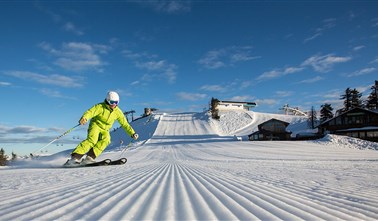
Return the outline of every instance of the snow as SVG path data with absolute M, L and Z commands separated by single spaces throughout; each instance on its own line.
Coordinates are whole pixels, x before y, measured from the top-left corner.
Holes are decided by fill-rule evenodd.
M 378 149 L 377 144 L 353 138 L 329 135 L 322 139 L 313 141 L 235 141 L 234 136 L 244 137 L 257 129 L 257 125 L 269 119 L 274 118 L 291 123 L 290 127 L 294 134 L 306 130 L 305 119 L 301 117 L 260 113 L 250 111 L 234 112 L 223 112 L 219 122 L 209 118 L 207 113 L 183 113 L 157 114 L 133 122 L 133 126 L 140 135 L 140 141 L 132 143 L 122 129 L 112 132 L 112 143 L 99 159 L 110 158 L 114 159 L 124 156 L 128 158 L 127 164 L 120 166 L 81 168 L 60 168 L 69 155 L 68 151 L 34 160 L 21 160 L 13 165 L 0 169 L 1 213 L 0 220 L 175 220 L 378 220 Z

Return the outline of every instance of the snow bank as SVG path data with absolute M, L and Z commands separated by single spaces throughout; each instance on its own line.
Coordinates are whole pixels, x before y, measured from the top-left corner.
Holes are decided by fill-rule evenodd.
M 315 141 L 311 141 L 323 145 L 334 145 L 338 147 L 346 148 L 359 149 L 363 150 L 364 149 L 378 150 L 378 143 L 368 141 L 356 138 L 346 136 L 342 136 L 330 134 L 329 134 L 324 137 Z
M 211 121 L 213 125 L 214 130 L 217 131 L 219 135 L 232 135 L 237 131 L 245 127 L 253 122 L 253 120 L 251 116 L 245 111 L 221 111 L 219 114 L 220 118 L 217 120 L 211 119 Z

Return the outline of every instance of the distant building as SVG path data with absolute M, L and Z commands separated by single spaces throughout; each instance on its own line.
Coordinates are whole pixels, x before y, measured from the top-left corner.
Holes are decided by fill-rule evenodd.
M 287 126 L 291 123 L 286 122 L 276 119 L 273 118 L 263 123 L 258 125 L 258 131 L 255 132 L 249 135 L 248 136 L 250 141 L 257 140 L 290 140 L 291 138 L 291 132 L 290 132 L 286 130 Z
M 333 118 L 332 118 L 321 123 L 318 127 L 320 133 L 324 134 L 328 133 L 332 134 L 349 136 L 366 140 L 378 142 L 378 110 L 371 110 L 360 108 L 354 108 Z
M 227 101 L 219 101 L 217 108 L 219 111 L 224 110 L 248 110 L 256 106 L 256 103 L 254 102 L 245 102 Z

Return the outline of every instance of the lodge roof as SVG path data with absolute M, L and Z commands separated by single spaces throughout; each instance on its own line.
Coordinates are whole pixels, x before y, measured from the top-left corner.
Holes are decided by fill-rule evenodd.
M 233 101 L 220 101 L 220 103 L 232 103 L 239 104 L 254 105 L 255 107 L 256 103 L 254 102 L 247 102 Z
M 372 110 L 367 109 L 358 107 L 354 108 L 343 113 L 339 115 L 329 119 L 323 122 L 316 127 L 320 127 L 326 124 L 330 121 L 337 118 L 352 112 L 359 111 L 361 111 L 373 114 L 378 114 L 378 109 Z

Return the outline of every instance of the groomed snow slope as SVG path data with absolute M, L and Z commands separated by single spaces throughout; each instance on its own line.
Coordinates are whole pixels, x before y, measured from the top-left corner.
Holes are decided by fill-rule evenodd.
M 64 158 L 58 156 L 44 159 L 39 162 L 26 163 L 0 170 L 1 210 L 0 220 L 130 220 L 282 220 L 378 220 L 378 152 L 374 150 L 360 149 L 358 142 L 351 147 L 348 142 L 334 142 L 331 136 L 324 141 L 289 141 L 247 142 L 233 141 L 231 136 L 219 136 L 216 128 L 204 113 L 162 114 L 154 117 L 153 122 L 144 122 L 145 126 L 155 123 L 155 130 L 147 129 L 148 133 L 154 132 L 151 138 L 133 145 L 123 153 L 129 160 L 127 165 L 90 168 L 44 168 L 48 166 L 56 166 L 63 162 Z M 120 157 L 121 151 L 113 151 L 102 154 L 101 158 L 115 158 Z M 375 143 L 369 143 L 370 147 L 375 147 Z

